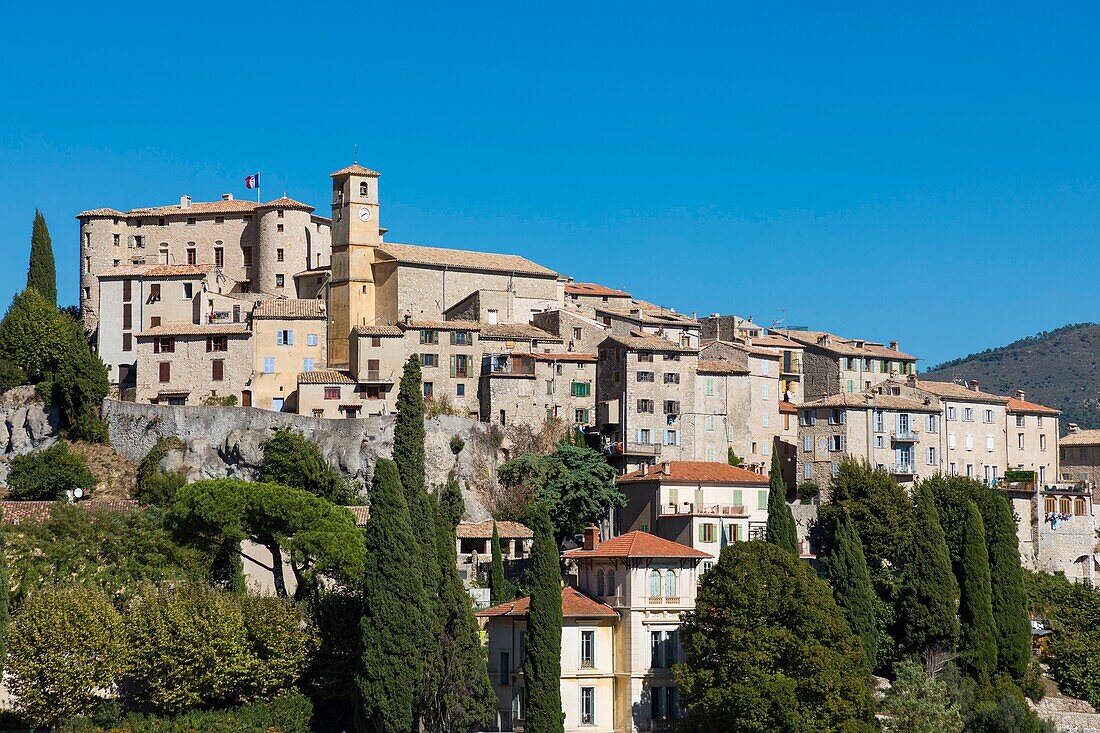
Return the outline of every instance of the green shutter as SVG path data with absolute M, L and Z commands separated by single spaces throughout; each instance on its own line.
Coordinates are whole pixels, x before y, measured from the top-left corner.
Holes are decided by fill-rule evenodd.
M 757 493 L 758 500 L 758 504 L 757 508 L 760 510 L 766 510 L 768 503 L 768 490 L 762 490 Z
M 449 361 L 450 377 L 456 377 L 457 369 L 457 359 L 456 355 L 451 355 Z
M 744 506 L 743 497 L 743 491 L 740 489 L 734 489 L 732 492 L 732 504 L 735 506 Z

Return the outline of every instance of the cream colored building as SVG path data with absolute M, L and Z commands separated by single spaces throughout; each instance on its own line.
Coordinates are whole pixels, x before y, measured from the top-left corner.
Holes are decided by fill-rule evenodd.
M 682 657 L 679 635 L 682 614 L 693 609 L 701 562 L 712 558 L 708 554 L 638 530 L 600 543 L 595 526 L 586 530 L 584 546 L 563 554 L 574 581 L 562 591 L 563 614 L 561 692 L 565 730 L 570 733 L 671 730 L 682 711 L 673 667 Z M 524 598 L 477 613 L 488 633 L 490 675 L 497 692 L 501 730 L 522 731 L 525 708 L 523 642 L 530 600 Z
M 1006 470 L 1034 472 L 1036 482 L 1040 487 L 1057 482 L 1060 476 L 1059 463 L 1059 421 L 1060 411 L 1039 404 L 1026 401 L 1024 391 L 1017 390 L 1014 397 L 1009 397 L 1006 407 L 1007 431 L 1007 459 Z
M 1062 481 L 1081 484 L 1093 490 L 1100 482 L 1100 430 L 1090 430 L 1082 429 L 1075 423 L 1069 423 L 1067 434 L 1060 439 L 1060 475 Z
M 137 352 L 136 389 L 136 402 L 181 405 L 196 405 L 213 398 L 234 397 L 240 405 L 246 385 L 251 374 L 253 360 L 251 334 L 246 324 L 204 325 L 186 323 L 159 325 L 142 330 L 135 335 Z
M 374 414 L 388 414 L 385 401 L 368 401 L 362 398 L 362 392 L 357 392 L 357 383 L 347 372 L 336 370 L 321 369 L 297 374 L 297 397 L 299 414 L 308 415 L 316 418 L 339 419 L 358 418 Z
M 245 404 L 275 411 L 297 411 L 297 386 L 299 373 L 324 368 L 326 361 L 325 348 L 326 310 L 324 302 L 316 300 L 282 299 L 268 299 L 257 302 L 252 312 L 252 335 L 254 359 L 251 380 Z

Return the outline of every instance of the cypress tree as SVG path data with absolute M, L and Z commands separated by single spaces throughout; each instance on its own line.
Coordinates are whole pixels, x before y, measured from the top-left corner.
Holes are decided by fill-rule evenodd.
M 414 709 L 418 705 L 422 671 L 421 665 L 410 663 L 422 657 L 424 647 L 430 644 L 429 633 L 431 622 L 421 570 L 407 504 L 395 462 L 379 458 L 375 467 L 370 496 L 371 517 L 365 529 L 366 557 L 360 625 L 362 648 L 357 677 L 357 727 L 365 733 L 407 733 L 413 729 Z
M 786 502 L 786 486 L 781 474 L 781 466 L 778 454 L 773 451 L 771 467 L 769 477 L 768 510 L 768 516 L 766 528 L 766 541 L 776 545 L 796 556 L 800 555 L 793 516 Z
M 4 533 L 0 529 L 0 668 L 4 667 L 8 645 L 9 601 L 9 579 L 6 558 Z M 4 510 L 0 506 L 0 521 Z
M 839 516 L 829 554 L 825 556 L 824 563 L 838 604 L 843 610 L 851 629 L 862 641 L 870 669 L 875 669 L 878 662 L 878 643 L 879 639 L 875 611 L 876 598 L 862 544 L 848 513 L 842 510 Z
M 528 733 L 563 733 L 564 726 L 560 688 L 561 664 L 561 638 L 563 618 L 562 606 L 560 564 L 552 523 L 544 506 L 536 504 L 532 510 L 531 527 L 534 533 L 529 575 L 531 590 L 529 610 L 525 635 L 526 653 L 524 663 L 527 697 L 525 729 Z
M 490 603 L 494 606 L 511 600 L 506 589 L 506 583 L 499 535 L 497 526 L 494 521 L 491 542 L 492 561 L 490 581 Z
M 970 672 L 978 681 L 987 683 L 997 666 L 996 630 L 994 623 L 991 597 L 989 559 L 984 528 L 980 513 L 974 501 L 968 501 L 965 528 L 963 535 L 959 612 L 962 636 L 961 647 Z
M 412 354 L 406 361 L 400 382 L 396 406 L 397 412 L 394 430 L 394 442 L 393 455 L 407 498 L 413 495 L 414 491 L 425 491 L 425 444 L 424 405 L 422 391 L 422 375 L 420 362 L 418 354 Z
M 51 239 L 44 216 L 36 209 L 32 229 L 30 258 L 27 279 L 27 286 L 35 288 L 48 302 L 56 307 L 57 300 L 56 272 Z
M 929 650 L 949 651 L 954 648 L 959 633 L 956 609 L 957 584 L 952 570 L 949 553 L 930 490 L 923 486 L 916 489 L 914 528 L 910 541 L 906 564 L 903 569 L 899 595 L 898 612 L 902 644 L 908 651 L 920 654 Z
M 988 500 L 982 504 L 988 506 L 983 515 L 989 556 L 993 614 L 997 637 L 998 667 L 1019 681 L 1026 675 L 1031 654 L 1030 649 L 1031 640 L 1028 597 L 1024 588 L 1024 575 L 1021 567 L 1015 521 L 1007 498 L 991 489 Z

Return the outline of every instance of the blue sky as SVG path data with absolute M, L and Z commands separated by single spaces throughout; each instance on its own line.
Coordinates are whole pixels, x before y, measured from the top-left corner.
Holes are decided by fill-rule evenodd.
M 595 280 L 691 313 L 734 312 L 767 324 L 787 314 L 787 322 L 870 339 L 895 339 L 927 365 L 1071 322 L 1100 319 L 1095 286 L 1099 274 L 1100 48 L 1096 42 L 1100 9 L 1095 3 L 714 3 L 484 3 L 436 5 L 404 3 L 134 5 L 19 3 L 4 11 L 10 33 L 0 45 L 0 238 L 9 266 L 0 271 L 0 300 L 23 286 L 33 210 L 39 206 L 48 217 L 58 261 L 61 300 L 77 299 L 77 211 L 102 206 L 122 208 L 213 198 L 226 191 L 245 197 L 243 175 L 262 171 L 265 199 L 285 193 L 323 208 L 328 198 L 328 173 L 350 162 L 356 144 L 360 161 L 383 172 L 381 221 L 393 241 L 516 252 L 582 280 Z

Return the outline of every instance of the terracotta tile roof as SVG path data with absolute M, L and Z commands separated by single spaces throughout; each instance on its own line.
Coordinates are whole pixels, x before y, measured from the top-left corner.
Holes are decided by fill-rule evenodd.
M 366 525 L 369 520 L 369 507 L 364 505 L 358 505 L 354 506 L 345 506 L 354 515 L 356 525 L 361 527 Z
M 248 328 L 245 324 L 219 325 L 213 325 L 182 323 L 178 324 L 165 324 L 146 329 L 136 334 L 137 338 L 148 338 L 162 336 L 204 336 L 208 335 L 223 336 L 238 336 L 251 334 Z
M 567 283 L 564 288 L 566 294 L 575 295 L 600 296 L 611 297 L 623 297 L 630 298 L 630 294 L 624 291 L 614 289 L 594 283 Z
M 769 334 L 771 333 L 752 337 L 752 341 L 753 345 L 773 348 L 794 349 L 799 350 L 803 349 L 803 345 L 797 342 L 778 334 Z
M 323 267 L 300 271 L 292 276 L 296 278 L 306 276 L 329 274 L 331 272 L 331 268 L 327 267 Z
M 728 360 L 705 360 L 699 359 L 697 370 L 699 373 L 736 374 L 750 374 L 749 370 Z
M 59 502 L 47 501 L 9 501 L 0 502 L 3 512 L 3 523 L 9 525 L 15 525 L 26 522 L 42 522 L 49 519 L 52 509 Z M 133 500 L 89 499 L 78 502 L 74 505 L 91 512 L 101 510 L 116 512 L 127 512 L 139 509 L 139 503 Z
M 121 217 L 125 216 L 125 213 L 111 208 L 99 208 L 90 210 L 83 211 L 77 214 L 74 218 L 97 217 Z
M 255 206 L 256 210 L 273 208 L 294 209 L 303 210 L 309 212 L 314 212 L 314 207 L 304 203 L 291 199 L 284 195 L 284 196 L 266 203 Z
M 297 377 L 297 384 L 346 385 L 357 383 L 345 372 L 334 370 L 328 370 L 323 369 L 306 372 L 300 372 Z
M 384 242 L 378 247 L 379 251 L 400 262 L 421 265 L 458 268 L 506 273 L 514 273 L 557 278 L 558 273 L 517 255 L 502 254 Z
M 463 522 L 456 527 L 456 537 L 466 539 L 490 539 L 492 535 L 494 520 L 487 520 L 479 523 Z M 533 531 L 521 523 L 511 521 L 497 520 L 496 525 L 499 537 L 503 539 L 528 539 L 533 538 Z
M 357 163 L 355 163 L 330 174 L 330 177 L 335 177 L 349 174 L 353 174 L 374 177 L 381 177 L 379 172 L 363 167 Z
M 618 483 L 665 481 L 716 484 L 736 483 L 741 484 L 769 484 L 769 478 L 741 467 L 733 466 L 723 462 L 693 461 L 670 461 L 649 467 L 645 476 L 640 469 L 617 478 Z M 664 473 L 664 466 L 668 467 L 668 474 Z
M 611 342 L 625 347 L 630 350 L 669 352 L 692 354 L 698 353 L 696 349 L 682 346 L 661 337 L 642 332 L 632 331 L 629 336 L 611 335 L 600 344 Z
M 598 544 L 592 551 L 579 548 L 564 552 L 563 557 L 572 559 L 603 558 L 708 558 L 712 555 L 678 543 L 641 531 L 633 531 Z
M 204 276 L 214 269 L 213 264 L 174 264 L 168 265 L 157 264 L 153 265 L 131 265 L 108 268 L 99 275 L 100 279 L 120 277 L 178 277 L 187 276 L 191 277 Z
M 960 401 L 989 402 L 999 404 L 1007 404 L 1009 398 L 991 393 L 972 390 L 966 386 L 950 382 L 945 382 L 930 380 L 917 380 L 915 386 L 920 389 L 931 393 L 937 396 L 949 398 Z
M 797 414 L 798 409 L 797 406 L 790 402 L 782 399 L 779 403 L 779 412 L 782 414 Z
M 548 341 L 562 343 L 564 339 L 554 334 L 529 324 L 482 324 L 480 328 L 480 335 L 482 339 L 495 339 L 514 340 L 518 339 Z
M 450 330 L 457 331 L 480 331 L 482 324 L 474 321 L 445 321 L 423 320 L 411 320 L 398 325 L 406 329 Z
M 259 302 L 255 307 L 252 314 L 254 319 L 325 319 L 325 302 L 314 299 L 296 299 L 278 298 Z
M 866 393 L 842 393 L 803 403 L 797 409 L 831 408 L 907 410 L 925 412 L 939 412 L 939 405 L 933 404 L 926 404 L 921 400 L 888 394 Z
M 850 356 L 861 356 L 906 361 L 915 361 L 916 357 L 897 350 L 890 349 L 880 343 L 869 341 L 862 341 L 862 347 L 856 345 L 862 340 L 845 338 L 823 331 L 798 331 L 778 329 L 774 332 L 804 345 L 817 347 L 837 355 Z M 827 345 L 818 343 L 823 337 L 828 337 L 831 342 Z
M 532 353 L 519 352 L 512 355 L 531 357 L 538 361 L 598 362 L 598 356 L 595 354 L 579 353 L 546 353 L 530 352 Z
M 618 613 L 609 606 L 584 594 L 572 587 L 567 586 L 562 588 L 562 605 L 563 617 L 570 618 L 618 618 Z M 530 596 L 489 608 L 474 614 L 480 618 L 505 617 L 526 617 L 530 606 Z
M 207 202 L 193 202 L 186 208 L 182 208 L 179 204 L 157 207 L 131 209 L 126 216 L 136 218 L 154 216 L 191 216 L 207 214 L 252 213 L 258 205 L 256 202 L 233 199 Z
M 1070 445 L 1085 446 L 1100 445 L 1100 429 L 1092 429 L 1090 430 L 1079 430 L 1074 433 L 1069 433 L 1059 439 L 1059 443 L 1064 446 Z
M 698 326 L 698 320 L 656 305 L 642 301 L 632 300 L 630 305 L 617 303 L 601 304 L 592 306 L 597 314 L 604 314 L 614 317 L 646 325 L 661 326 Z
M 371 326 L 357 326 L 352 329 L 358 336 L 400 337 L 403 336 L 403 330 L 397 326 L 377 325 Z
M 1009 397 L 1007 404 L 1007 411 L 1012 412 L 1042 413 L 1044 414 L 1057 415 L 1061 413 L 1059 410 L 1035 403 L 1030 402 L 1013 397 Z

